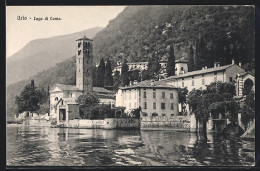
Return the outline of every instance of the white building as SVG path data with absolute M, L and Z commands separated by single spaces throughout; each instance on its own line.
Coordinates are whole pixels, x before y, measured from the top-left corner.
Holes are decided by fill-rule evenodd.
M 179 110 L 178 109 L 178 89 L 170 85 L 165 84 L 159 81 L 153 82 L 155 81 L 143 81 L 126 87 L 121 87 L 118 91 L 116 95 L 116 107 L 125 107 L 125 112 L 130 113 L 134 109 L 141 107 L 141 111 L 143 116 L 164 116 L 168 118 L 178 115 Z

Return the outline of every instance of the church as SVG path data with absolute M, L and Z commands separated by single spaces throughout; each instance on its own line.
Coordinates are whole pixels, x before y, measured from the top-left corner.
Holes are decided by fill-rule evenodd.
M 80 119 L 79 109 L 78 105 L 76 101 L 79 96 L 90 92 L 95 94 L 99 99 L 100 103 L 109 104 L 114 104 L 115 96 L 113 92 L 101 87 L 93 87 L 93 79 L 92 75 L 93 69 L 93 52 L 92 48 L 93 44 L 93 40 L 90 39 L 84 36 L 83 38 L 76 40 L 76 85 L 71 85 L 57 84 L 53 85 L 50 91 L 50 116 L 56 119 L 57 125 L 64 124 L 65 126 L 68 125 L 69 120 Z

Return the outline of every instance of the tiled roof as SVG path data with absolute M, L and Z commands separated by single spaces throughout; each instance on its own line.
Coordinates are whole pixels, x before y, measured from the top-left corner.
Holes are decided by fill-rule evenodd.
M 93 92 L 103 93 L 112 94 L 113 94 L 113 92 L 102 87 L 93 87 Z
M 125 87 L 121 87 L 119 88 L 124 90 L 125 89 L 140 88 L 174 88 L 178 89 L 177 88 L 171 85 L 166 84 L 166 82 L 160 81 L 155 81 L 153 82 L 149 80 L 145 80 L 145 81 L 140 82 L 136 84 L 134 84 L 130 86 Z
M 229 65 L 221 66 L 213 68 L 211 68 L 200 70 L 189 72 L 183 74 L 172 76 L 169 77 L 164 80 L 167 80 L 175 79 L 179 78 L 186 77 L 190 76 L 203 74 L 212 72 L 224 70 L 234 65 L 235 64 L 231 64 Z
M 62 90 L 77 91 L 82 91 L 75 86 L 77 85 L 70 85 L 60 84 L 56 84 L 51 88 L 50 92 L 52 92 L 55 87 L 57 87 Z

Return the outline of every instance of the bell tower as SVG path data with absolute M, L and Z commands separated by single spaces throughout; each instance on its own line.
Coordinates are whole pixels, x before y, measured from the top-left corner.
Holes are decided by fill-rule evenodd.
M 89 39 L 88 38 L 84 36 L 83 38 L 76 40 L 77 44 L 76 59 L 76 87 L 83 91 L 83 93 L 92 92 L 93 90 L 93 80 L 92 76 L 93 68 L 93 61 L 92 46 L 93 40 Z

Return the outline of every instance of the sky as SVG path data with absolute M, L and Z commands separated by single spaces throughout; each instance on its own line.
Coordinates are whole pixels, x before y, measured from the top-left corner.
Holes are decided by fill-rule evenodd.
M 125 6 L 7 6 L 6 11 L 6 52 L 7 58 L 14 54 L 26 45 L 30 41 L 36 39 L 43 38 L 47 38 L 55 36 L 69 34 L 81 31 L 89 28 L 98 27 L 106 27 L 110 20 L 114 19 L 120 12 L 122 12 Z M 61 20 L 50 20 L 50 17 L 55 18 L 61 18 Z M 42 20 L 37 20 L 37 18 L 42 18 Z M 48 16 L 48 20 L 44 19 Z

